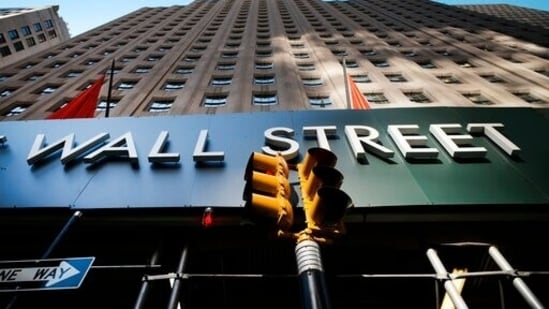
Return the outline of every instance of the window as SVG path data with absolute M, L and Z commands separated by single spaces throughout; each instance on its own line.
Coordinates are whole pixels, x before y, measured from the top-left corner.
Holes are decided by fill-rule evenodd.
M 111 74 L 117 74 L 121 72 L 122 71 L 122 67 L 115 67 L 111 69 L 110 67 L 109 67 L 106 72 L 105 74 L 111 75 L 109 74 L 113 73 Z
M 162 58 L 162 55 L 149 55 L 146 60 L 147 61 L 151 62 L 158 61 Z
M 107 102 L 106 98 L 101 98 L 101 100 L 99 102 L 96 107 L 96 111 L 105 111 L 107 107 Z M 109 110 L 111 110 L 116 107 L 119 102 L 119 99 L 114 99 L 112 97 L 109 103 Z
M 481 74 L 480 76 L 488 81 L 492 83 L 504 83 L 504 80 L 494 74 Z
M 0 74 L 0 82 L 2 82 L 6 80 L 12 76 L 13 75 L 4 74 Z
M 137 57 L 129 56 L 124 56 L 120 61 L 120 62 L 125 63 L 127 63 L 135 59 Z
M 80 76 L 82 73 L 82 71 L 78 71 L 72 70 L 74 71 L 70 71 L 65 74 L 64 77 L 68 78 L 72 78 Z
M 48 29 L 52 28 L 54 27 L 53 22 L 51 19 L 47 19 L 49 20 L 44 21 L 45 28 Z
M 221 63 L 217 65 L 216 70 L 224 71 L 228 71 L 236 69 L 235 68 L 235 64 L 233 63 Z
M 193 55 L 191 56 L 187 56 L 182 60 L 185 62 L 192 63 L 197 62 L 200 58 L 202 56 L 198 55 Z
M 14 47 L 16 51 L 17 52 L 23 50 L 24 50 L 24 46 L 22 42 L 20 41 L 18 41 L 14 43 Z
M 413 92 L 406 92 L 404 93 L 409 100 L 416 103 L 430 103 L 431 101 L 423 92 L 419 91 L 415 91 Z
M 310 58 L 310 55 L 307 53 L 294 53 L 294 57 L 297 59 L 306 59 Z
M 361 50 L 360 53 L 365 56 L 374 56 L 378 53 L 375 50 L 371 49 L 364 49 L 366 50 Z
M 441 81 L 446 84 L 457 84 L 461 83 L 455 76 L 451 75 L 440 75 L 436 77 Z
M 255 69 L 262 70 L 272 70 L 273 68 L 273 63 L 267 62 L 256 62 L 255 65 Z
M 6 43 L 6 40 L 4 35 L 2 34 L 4 33 L 0 33 L 0 44 L 5 43 Z
M 21 29 L 21 31 L 23 35 L 23 36 L 27 36 L 31 35 L 31 30 L 29 26 L 23 26 Z
M 371 61 L 374 66 L 381 68 L 388 67 L 390 66 L 388 62 L 385 60 L 373 60 Z
M 170 110 L 172 106 L 174 101 L 169 99 L 163 99 L 161 100 L 153 100 L 149 106 L 148 109 L 149 112 L 157 113 L 166 112 Z
M 32 47 L 32 46 L 36 45 L 36 42 L 34 38 L 32 37 L 28 37 L 30 38 L 26 38 L 26 42 L 28 47 Z
M 46 40 L 46 38 L 44 34 L 38 34 L 37 36 L 39 43 L 45 42 Z
M 240 42 L 229 42 L 224 45 L 228 48 L 236 48 L 240 47 Z
M 275 84 L 275 77 L 270 75 L 266 75 L 268 76 L 255 76 L 254 79 L 254 84 L 257 85 L 271 85 Z
M 299 71 L 314 71 L 316 69 L 314 64 L 312 63 L 298 63 L 297 66 Z
M 83 64 L 87 66 L 91 66 L 99 62 L 99 60 L 97 59 L 90 59 L 86 61 Z
M 276 94 L 255 94 L 253 95 L 252 104 L 255 105 L 276 105 L 277 103 L 277 98 Z
M 211 81 L 211 85 L 214 86 L 218 86 L 218 87 L 231 85 L 232 81 L 232 78 L 230 77 L 213 77 Z
M 195 67 L 179 67 L 173 72 L 176 74 L 182 74 L 180 75 L 191 74 L 193 72 L 194 68 Z
M 137 81 L 122 81 L 117 87 L 118 90 L 130 90 L 134 88 L 137 83 Z
M 227 96 L 225 95 L 215 95 L 211 96 L 206 96 L 203 101 L 203 105 L 206 107 L 216 107 L 223 106 L 227 104 Z
M 358 63 L 354 60 L 347 60 L 343 63 L 345 63 L 345 67 L 348 68 L 357 68 L 359 67 Z
M 21 65 L 21 69 L 27 69 L 31 68 L 37 64 L 33 62 L 28 62 L 30 63 L 27 63 L 22 66 Z
M 6 57 L 10 55 L 11 55 L 11 51 L 9 47 L 10 46 L 4 46 L 0 47 L 0 54 L 2 57 Z
M 224 52 L 221 54 L 221 58 L 236 58 L 238 56 L 238 52 Z
M 12 108 L 6 113 L 5 112 L 4 116 L 9 117 L 16 116 L 24 112 L 28 107 L 29 106 L 23 105 L 17 105 Z
M 52 68 L 58 68 L 65 64 L 65 62 L 56 62 L 52 63 L 49 67 Z
M 455 62 L 462 68 L 471 68 L 475 67 L 474 65 L 469 62 L 465 60 L 459 60 Z
M 371 80 L 367 74 L 362 74 L 360 75 L 353 75 L 351 76 L 354 82 L 359 83 L 370 83 L 371 81 Z
M 416 52 L 414 51 L 405 51 L 401 53 L 406 57 L 411 58 L 417 56 Z
M 28 81 L 35 81 L 37 80 L 45 74 L 42 73 L 34 73 L 36 74 L 32 74 L 25 79 Z
M 16 29 L 13 29 L 8 31 L 8 35 L 11 40 L 15 40 L 19 38 L 19 35 Z
M 348 54 L 346 50 L 332 50 L 331 53 L 337 57 L 343 57 L 348 56 Z
M 475 104 L 482 105 L 490 105 L 495 104 L 481 94 L 479 93 L 464 93 L 463 96 L 469 99 L 469 100 Z
M 307 87 L 318 87 L 322 85 L 323 83 L 321 79 L 319 78 L 303 78 L 303 85 Z
M 11 95 L 16 89 L 14 88 L 5 88 L 7 89 L 3 89 L 0 93 L 0 97 L 7 97 Z
M 40 94 L 45 95 L 50 94 L 56 91 L 59 87 L 58 85 L 47 85 L 47 86 L 43 88 L 40 90 Z
M 425 69 L 433 69 L 437 67 L 431 62 L 429 61 L 421 61 L 423 62 L 418 62 L 418 65 Z
M 165 83 L 163 87 L 163 90 L 168 91 L 174 91 L 179 90 L 184 88 L 185 82 L 183 81 L 169 81 Z
M 53 30 L 49 30 L 48 33 L 48 37 L 51 39 L 53 39 L 57 37 L 56 31 L 52 29 Z
M 537 97 L 533 96 L 531 93 L 527 92 L 512 92 L 513 94 L 514 95 L 529 103 L 534 104 L 544 104 L 547 103 Z
M 135 68 L 133 72 L 134 73 L 142 74 L 150 72 L 150 70 L 153 68 L 150 66 L 139 66 Z
M 398 74 L 394 73 L 395 74 L 385 74 L 385 77 L 391 81 L 392 82 L 405 82 L 407 81 L 402 74 Z
M 256 57 L 264 58 L 272 56 L 272 51 L 270 50 L 263 51 L 257 50 L 256 53 Z
M 309 104 L 316 107 L 324 107 L 332 104 L 332 103 L 331 99 L 327 96 L 315 96 L 313 97 L 309 97 Z
M 385 104 L 389 103 L 389 102 L 382 92 L 371 92 L 369 93 L 364 93 L 364 95 L 368 102 L 376 104 Z

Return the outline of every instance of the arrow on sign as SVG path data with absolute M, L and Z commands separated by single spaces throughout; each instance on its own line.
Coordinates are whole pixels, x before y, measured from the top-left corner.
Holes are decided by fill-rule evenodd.
M 66 261 L 61 261 L 59 266 L 47 267 L 12 268 L 0 269 L 0 282 L 21 282 L 42 281 L 46 281 L 45 287 L 50 287 L 56 284 L 79 274 L 81 272 Z

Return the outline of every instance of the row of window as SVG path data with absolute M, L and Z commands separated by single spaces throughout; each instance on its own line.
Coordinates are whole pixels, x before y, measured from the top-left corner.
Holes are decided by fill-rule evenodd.
M 276 80 L 274 75 L 255 75 L 252 84 L 261 86 L 270 85 L 274 85 Z M 210 82 L 210 86 L 220 87 L 232 85 L 232 76 L 228 75 L 226 76 L 214 76 Z M 166 91 L 173 91 L 183 89 L 185 85 L 186 80 L 173 80 L 165 83 L 162 89 Z M 444 74 L 435 76 L 441 81 L 446 84 L 458 84 L 462 82 L 452 74 Z M 315 87 L 322 86 L 323 82 L 320 78 L 302 78 L 303 85 L 307 87 Z M 384 75 L 389 81 L 397 83 L 408 81 L 401 73 L 388 73 Z M 119 83 L 116 87 L 117 90 L 129 90 L 134 88 L 138 81 L 136 80 L 127 80 Z M 495 74 L 491 73 L 479 74 L 483 78 L 492 83 L 503 83 L 506 81 Z M 355 83 L 368 83 L 373 82 L 367 74 L 351 75 Z M 60 86 L 54 85 L 49 85 L 39 91 L 40 94 L 47 94 L 52 93 Z M 70 78 L 77 77 L 84 73 L 82 71 L 72 70 L 63 75 L 63 77 Z M 26 77 L 27 82 L 37 80 L 45 74 L 37 72 Z M 4 88 L 0 93 L 0 97 L 6 97 L 12 94 L 16 89 L 8 88 Z M 181 74 L 187 74 L 192 73 L 192 68 L 178 68 L 174 73 Z M 138 67 L 133 71 L 136 73 L 146 73 L 150 71 L 151 67 Z M 114 74 L 118 73 L 120 69 L 115 68 Z
M 31 35 L 26 37 L 22 40 L 14 41 L 11 48 L 8 44 L 0 46 L 0 57 L 6 57 L 12 55 L 12 50 L 15 52 L 19 52 L 25 49 L 25 48 L 29 48 L 41 43 L 45 42 L 47 39 L 55 39 L 57 36 L 55 29 L 52 29 L 47 31 L 48 38 L 46 36 L 46 34 L 42 33 L 36 34 L 36 38 Z M 3 37 L 0 32 L 0 42 Z
M 173 106 L 175 99 L 155 99 L 147 106 L 147 112 L 156 113 L 168 112 Z M 276 93 L 257 93 L 252 96 L 252 104 L 259 106 L 268 106 L 278 104 L 278 98 Z M 225 106 L 228 102 L 228 96 L 225 94 L 218 94 L 214 95 L 207 95 L 203 98 L 202 105 L 205 107 L 218 107 Z M 467 92 L 461 94 L 473 103 L 479 105 L 491 105 L 495 104 L 480 92 Z M 417 103 L 428 103 L 432 102 L 430 98 L 421 91 L 406 91 L 402 93 L 412 102 Z M 372 104 L 386 104 L 391 103 L 382 92 L 367 92 L 363 94 L 367 101 Z M 308 96 L 308 102 L 310 106 L 322 108 L 333 104 L 329 96 L 316 96 Z M 514 95 L 531 104 L 545 104 L 545 102 L 528 92 L 522 91 L 513 92 Z M 24 112 L 30 105 L 21 104 L 13 107 L 2 115 L 6 117 L 10 117 L 18 115 Z M 108 105 L 104 97 L 97 105 L 97 111 L 104 111 Z M 118 105 L 120 99 L 115 98 L 110 101 L 109 108 L 112 109 Z M 49 89 L 45 91 L 53 92 L 55 90 Z

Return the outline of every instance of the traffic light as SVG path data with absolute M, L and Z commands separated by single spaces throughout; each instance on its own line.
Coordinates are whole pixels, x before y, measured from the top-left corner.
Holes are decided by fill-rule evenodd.
M 245 202 L 245 210 L 252 221 L 270 224 L 275 224 L 281 231 L 289 231 L 293 224 L 293 208 L 290 200 L 291 194 L 290 184 L 288 179 L 289 175 L 289 170 L 286 160 L 280 155 L 272 156 L 254 152 L 249 158 L 245 172 L 244 179 L 246 182 L 243 194 L 243 198 Z
M 302 197 L 303 201 L 307 227 L 313 234 L 326 235 L 333 235 L 343 233 L 343 218 L 347 209 L 352 205 L 352 200 L 346 193 L 339 189 L 343 181 L 343 176 L 338 170 L 334 168 L 337 162 L 337 156 L 331 151 L 321 148 L 309 148 L 303 163 L 297 165 Z

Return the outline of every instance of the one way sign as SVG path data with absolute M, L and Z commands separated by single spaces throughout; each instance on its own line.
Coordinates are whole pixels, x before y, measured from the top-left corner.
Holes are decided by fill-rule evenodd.
M 62 289 L 74 289 L 79 287 L 91 266 L 95 257 L 82 257 L 80 258 L 49 259 L 37 260 L 5 261 L 0 261 L 0 292 L 39 290 Z

